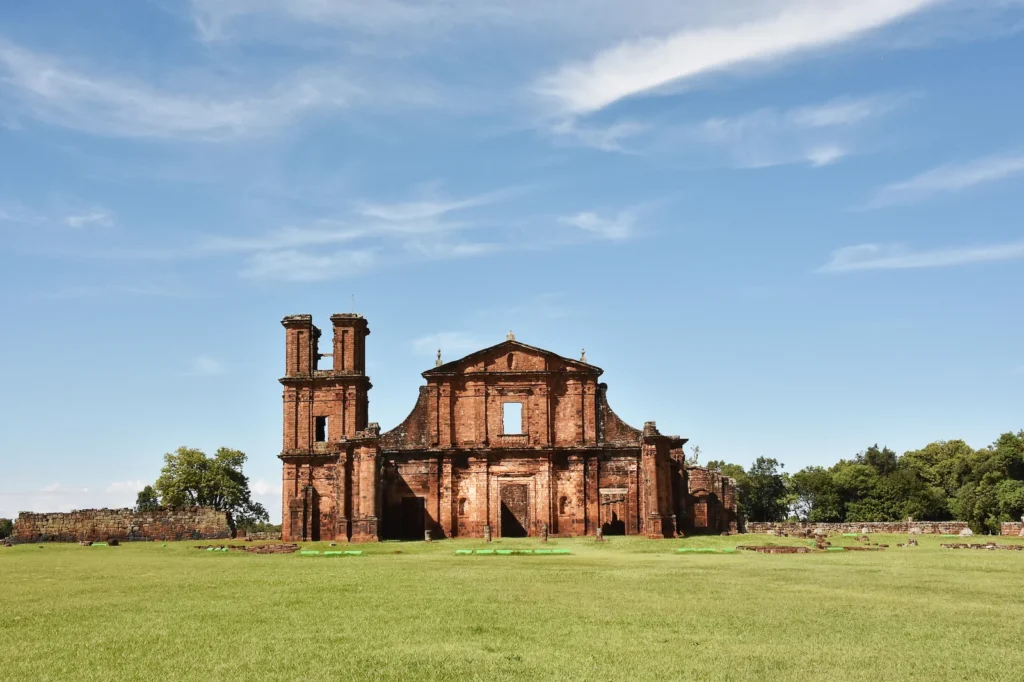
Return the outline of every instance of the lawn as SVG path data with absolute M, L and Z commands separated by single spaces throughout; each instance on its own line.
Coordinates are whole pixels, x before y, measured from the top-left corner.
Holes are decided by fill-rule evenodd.
M 52 544 L 0 549 L 0 680 L 471 679 L 652 680 L 1024 680 L 1024 552 L 944 550 L 938 544 L 954 540 L 922 536 L 918 547 L 895 548 L 906 536 L 874 536 L 892 546 L 884 552 L 838 552 L 792 555 L 675 553 L 676 547 L 725 547 L 748 543 L 807 544 L 799 540 L 761 536 L 654 541 L 636 538 L 553 540 L 546 545 L 571 549 L 570 556 L 455 556 L 455 549 L 484 547 L 480 541 L 362 544 L 363 556 L 319 557 L 196 551 L 193 543 L 141 543 L 95 548 Z M 494 548 L 541 547 L 535 539 L 491 543 Z M 858 544 L 853 538 L 833 538 L 834 543 Z

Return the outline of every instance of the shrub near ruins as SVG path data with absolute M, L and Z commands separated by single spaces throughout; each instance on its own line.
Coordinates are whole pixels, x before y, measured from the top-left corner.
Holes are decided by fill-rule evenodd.
M 4 518 L 0 518 L 0 540 L 9 537 L 12 533 L 13 527 L 13 523 L 11 519 Z

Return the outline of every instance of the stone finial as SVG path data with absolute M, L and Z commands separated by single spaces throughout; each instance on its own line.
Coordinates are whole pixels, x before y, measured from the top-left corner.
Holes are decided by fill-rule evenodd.
M 587 363 L 586 353 L 585 348 L 583 350 L 582 348 L 580 362 L 585 363 Z
M 435 363 L 435 367 L 439 367 L 443 364 L 442 361 L 442 356 L 440 347 L 437 351 L 437 355 Z
M 509 341 L 513 341 L 515 340 L 515 336 L 512 330 L 509 330 L 509 331 L 506 336 L 506 340 Z

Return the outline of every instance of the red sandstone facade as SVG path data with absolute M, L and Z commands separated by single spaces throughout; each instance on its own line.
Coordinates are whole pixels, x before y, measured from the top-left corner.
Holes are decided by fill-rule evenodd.
M 428 530 L 433 538 L 550 535 L 639 534 L 662 539 L 680 534 L 737 532 L 736 483 L 715 471 L 687 466 L 682 452 L 686 439 L 661 434 L 651 421 L 640 430 L 626 424 L 609 408 L 600 368 L 515 341 L 511 334 L 504 342 L 426 371 L 415 408 L 399 426 L 385 433 L 368 420 L 369 380 L 365 373 L 366 320 L 359 314 L 333 315 L 333 353 L 319 354 L 320 332 L 309 315 L 291 315 L 281 321 L 286 331 L 286 372 L 283 378 L 283 540 L 374 541 L 380 539 L 422 539 Z M 317 370 L 318 359 L 331 355 L 333 369 Z

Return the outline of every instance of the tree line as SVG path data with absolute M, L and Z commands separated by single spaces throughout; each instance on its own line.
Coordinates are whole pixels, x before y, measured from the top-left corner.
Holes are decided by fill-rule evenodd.
M 966 521 L 975 533 L 998 532 L 1002 522 L 1020 520 L 1024 511 L 1024 431 L 1004 433 L 988 447 L 974 449 L 962 440 L 940 441 L 898 456 L 891 448 L 873 445 L 850 459 L 842 459 L 831 467 L 811 466 L 791 474 L 784 471 L 784 465 L 773 458 L 758 457 L 748 469 L 719 460 L 710 461 L 706 465 L 736 479 L 739 491 L 740 514 L 747 521 L 866 522 L 915 520 L 943 521 L 947 520 Z

